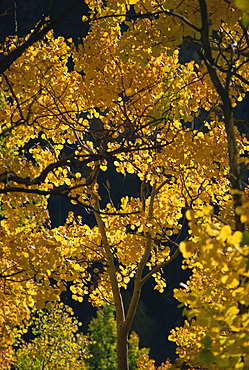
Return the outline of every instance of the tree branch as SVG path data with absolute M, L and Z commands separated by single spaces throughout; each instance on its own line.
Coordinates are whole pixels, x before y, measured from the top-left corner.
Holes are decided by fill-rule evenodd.
M 158 11 L 153 13 L 125 14 L 113 14 L 99 17 L 91 19 L 88 20 L 91 21 L 96 21 L 101 19 L 112 18 L 122 17 L 131 18 L 142 18 L 155 17 L 161 14 L 165 14 L 167 15 L 176 17 L 180 19 L 186 24 L 195 30 L 195 31 L 200 32 L 200 29 L 192 23 L 185 17 L 180 14 L 173 12 L 167 9 L 166 10 Z
M 159 270 L 162 269 L 168 265 L 178 256 L 179 252 L 179 248 L 177 246 L 177 248 L 170 258 L 170 259 L 156 266 L 143 277 L 141 281 L 141 283 L 143 286 L 145 282 L 155 273 Z
M 138 265 L 136 273 L 134 279 L 134 286 L 133 293 L 131 299 L 126 317 L 125 324 L 127 328 L 128 332 L 135 315 L 137 306 L 140 298 L 142 286 L 143 286 L 142 281 L 142 277 L 145 267 L 150 255 L 151 250 L 152 239 L 149 232 L 150 231 L 146 232 L 146 236 L 145 249 L 142 257 Z M 151 192 L 151 196 L 149 205 L 148 216 L 149 221 L 153 216 L 153 211 L 155 198 L 157 193 L 156 184 L 154 184 Z
M 188 44 L 202 48 L 203 46 L 201 40 L 199 40 L 189 36 L 183 36 L 183 41 Z M 223 53 L 227 53 L 231 54 L 233 51 L 231 47 L 225 48 L 223 48 L 216 46 L 211 45 L 211 50 L 214 51 L 218 51 Z M 235 54 L 239 54 L 240 56 L 249 57 L 249 51 L 245 51 L 245 50 L 242 51 L 238 49 L 235 49 L 234 52 Z
M 204 60 L 211 79 L 221 99 L 223 106 L 222 108 L 224 117 L 225 128 L 227 136 L 229 160 L 230 173 L 229 178 L 233 192 L 233 200 L 235 216 L 236 230 L 244 231 L 244 224 L 240 220 L 240 216 L 236 214 L 236 208 L 242 205 L 242 188 L 240 178 L 238 159 L 238 151 L 234 127 L 234 122 L 231 99 L 229 94 L 230 80 L 229 74 L 232 72 L 228 69 L 226 83 L 223 87 L 220 81 L 212 54 L 209 38 L 209 24 L 206 0 L 199 0 L 201 12 L 202 27 L 201 30 L 201 40 L 204 51 Z
M 47 22 L 45 18 L 41 19 L 37 24 L 35 28 L 28 38 L 23 44 L 19 46 L 6 56 L 3 56 L 0 60 L 0 74 L 7 70 L 15 60 L 19 58 L 26 49 L 33 44 L 41 39 L 47 32 L 53 28 L 62 21 L 78 6 L 82 4 L 82 0 L 78 0 L 74 2 L 65 10 L 58 16 L 54 20 Z

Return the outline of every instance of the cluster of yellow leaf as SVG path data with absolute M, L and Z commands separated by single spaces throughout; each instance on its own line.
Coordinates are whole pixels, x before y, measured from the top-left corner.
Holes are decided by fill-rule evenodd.
M 147 47 L 150 42 L 156 47 L 156 44 L 165 47 L 165 45 L 172 47 L 180 44 L 182 40 L 182 36 L 187 34 L 191 36 L 197 33 L 191 26 L 192 23 L 197 28 L 201 26 L 201 14 L 199 2 L 195 0 L 182 1 L 178 0 L 128 0 L 118 1 L 110 0 L 106 2 L 94 0 L 88 0 L 87 3 L 91 11 L 88 20 L 99 18 L 96 14 L 101 17 L 100 22 L 106 22 L 106 17 L 115 15 L 119 16 L 118 22 L 120 23 L 125 20 L 125 13 L 134 5 L 134 11 L 139 14 L 148 14 L 149 19 L 153 22 L 145 22 L 147 31 L 145 40 L 142 40 L 142 45 L 146 45 L 145 52 L 149 50 Z M 213 0 L 208 0 L 208 15 L 210 20 L 210 24 L 215 31 L 219 29 L 221 20 L 224 21 L 224 16 L 228 20 L 229 24 L 233 25 L 238 21 L 240 13 L 238 9 L 233 2 L 223 0 L 218 3 Z M 183 18 L 188 19 L 189 23 L 183 21 Z M 173 13 L 179 16 L 174 18 Z M 131 23 L 127 22 L 128 25 L 132 27 Z M 156 14 L 154 17 L 149 14 Z M 142 27 L 142 22 L 138 26 Z M 140 53 L 143 48 L 141 45 Z M 152 27 L 149 29 L 149 23 Z M 138 35 L 136 31 L 135 36 Z
M 120 35 L 115 54 L 120 56 L 124 62 L 131 61 L 137 64 L 144 66 L 150 61 L 152 56 L 156 57 L 170 49 L 171 53 L 177 46 L 181 44 L 183 37 L 187 37 L 186 41 L 193 39 L 197 42 L 197 47 L 201 46 L 198 42 L 200 38 L 201 18 L 202 9 L 198 0 L 179 1 L 173 0 L 151 1 L 147 0 L 131 1 L 116 1 L 110 0 L 106 2 L 92 0 L 87 3 L 91 11 L 88 20 L 92 21 L 93 26 L 106 29 L 105 34 L 109 34 L 115 29 L 118 33 L 121 24 L 126 25 L 128 30 Z M 246 66 L 248 56 L 247 47 L 247 42 L 241 22 L 244 22 L 243 16 L 247 15 L 246 22 L 248 22 L 248 12 L 242 14 L 242 20 L 240 18 L 242 10 L 248 9 L 247 1 L 240 1 L 236 2 L 223 0 L 218 3 L 214 0 L 206 1 L 210 35 L 214 31 L 217 35 L 212 39 L 213 58 L 220 68 L 220 75 L 224 77 L 224 84 L 226 77 L 225 75 L 228 68 L 233 65 L 238 68 L 239 74 L 243 78 L 232 77 L 234 88 L 242 101 L 244 95 L 238 87 L 238 83 L 244 89 L 248 92 L 248 69 Z M 125 15 L 128 10 L 132 12 L 126 17 Z M 139 13 L 139 17 L 135 16 Z
M 82 268 L 78 264 L 76 260 L 76 256 L 73 256 L 76 246 L 71 245 L 73 240 L 68 241 L 63 229 L 55 230 L 50 230 L 38 224 L 41 214 L 36 218 L 30 216 L 27 209 L 26 218 L 23 211 L 20 215 L 11 208 L 9 210 L 5 201 L 6 208 L 5 215 L 6 219 L 1 221 L 1 240 L 0 244 L 1 256 L 0 264 L 1 274 L 0 299 L 1 315 L 0 313 L 1 336 L 1 345 L 0 368 L 4 369 L 8 369 L 11 364 L 13 353 L 12 346 L 18 338 L 23 332 L 24 328 L 21 321 L 29 319 L 29 307 L 43 307 L 45 300 L 54 301 L 59 299 L 61 291 L 65 289 L 63 281 L 70 281 L 77 277 Z M 81 280 L 89 277 L 86 273 L 80 272 Z M 50 278 L 56 279 L 56 284 L 52 285 Z M 77 253 L 80 254 L 79 247 Z
M 19 293 L 18 284 L 12 284 L 12 288 L 11 295 L 5 293 L 1 285 L 0 310 L 0 326 L 1 330 L 0 345 L 1 349 L 0 354 L 0 369 L 9 369 L 11 364 L 13 361 L 14 353 L 13 346 L 25 331 L 24 325 L 22 325 L 22 321 L 25 322 L 29 319 L 29 310 L 19 300 L 18 297 Z
M 175 297 L 186 306 L 184 313 L 191 322 L 191 326 L 186 320 L 183 328 L 177 328 L 173 330 L 170 339 L 176 342 L 179 347 L 177 351 L 182 358 L 186 359 L 191 366 L 206 366 L 210 369 L 247 369 L 249 362 L 248 345 L 249 325 L 248 308 L 249 302 L 249 294 L 248 285 L 249 271 L 248 266 L 249 250 L 246 232 L 242 233 L 238 231 L 233 232 L 230 226 L 212 214 L 212 207 L 204 207 L 203 210 L 194 211 L 187 211 L 187 217 L 190 221 L 191 235 L 190 240 L 181 243 L 180 248 L 185 260 L 186 266 L 192 268 L 192 275 L 185 289 L 175 289 Z
M 166 362 L 157 367 L 155 365 L 155 361 L 149 358 L 148 354 L 144 353 L 146 354 L 141 354 L 137 360 L 137 370 L 177 370 L 177 367 L 175 367 L 171 364 L 169 360 L 166 360 Z

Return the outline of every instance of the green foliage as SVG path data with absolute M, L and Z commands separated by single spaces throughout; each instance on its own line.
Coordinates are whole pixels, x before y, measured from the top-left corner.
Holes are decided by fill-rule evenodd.
M 242 15 L 241 16 L 241 23 L 244 28 L 248 28 L 249 24 L 249 1 L 247 0 L 235 0 L 235 4 L 239 9 L 243 11 Z
M 86 360 L 87 369 L 104 370 L 116 370 L 117 368 L 116 347 L 117 343 L 117 336 L 116 325 L 114 315 L 114 308 L 110 305 L 106 305 L 101 309 L 97 311 L 97 317 L 92 319 L 89 326 L 90 337 L 91 341 L 87 349 L 89 356 Z
M 244 12 L 241 17 L 241 22 L 244 28 L 248 28 L 249 24 L 249 12 L 247 11 L 248 12 Z
M 248 11 L 249 9 L 249 1 L 247 0 L 235 0 L 235 3 L 238 8 L 243 11 Z
M 248 245 L 249 243 L 249 233 L 247 232 L 243 232 L 242 237 L 241 244 L 244 245 Z
M 23 342 L 21 346 L 16 352 L 16 357 L 15 370 L 65 370 L 67 369 L 82 370 L 86 369 L 83 358 L 87 355 L 85 351 L 87 344 L 86 338 L 82 334 L 78 334 L 79 325 L 78 321 L 72 318 L 73 311 L 62 304 L 54 304 L 51 309 L 40 310 L 33 317 L 32 332 L 36 337 L 35 339 L 28 343 Z
M 116 323 L 113 306 L 107 304 L 97 312 L 97 317 L 92 319 L 89 325 L 89 337 L 77 333 L 80 325 L 72 316 L 73 312 L 70 308 L 61 303 L 50 305 L 50 307 L 43 310 L 33 311 L 30 323 L 32 326 L 32 334 L 36 336 L 35 339 L 27 343 L 23 341 L 18 344 L 18 348 L 15 353 L 16 360 L 13 369 L 18 370 L 64 370 L 68 369 L 79 370 L 117 370 L 117 356 L 116 352 L 117 342 L 117 336 Z M 139 349 L 139 343 L 140 339 L 136 333 L 132 332 L 129 338 L 129 370 L 137 370 L 137 361 L 140 356 L 149 355 L 149 349 L 145 348 Z
M 138 334 L 133 331 L 130 335 L 128 342 L 129 342 L 129 350 L 128 354 L 129 362 L 129 370 L 136 370 L 137 368 L 137 361 L 140 356 L 149 355 L 149 351 L 151 351 L 147 348 L 143 348 L 139 349 L 139 342 L 140 340 Z
M 200 353 L 200 360 L 205 363 L 208 364 L 212 363 L 215 359 L 215 358 L 211 350 L 207 349 L 203 349 Z
M 117 356 L 116 352 L 117 342 L 117 335 L 116 322 L 114 313 L 114 309 L 112 305 L 105 305 L 102 309 L 98 310 L 97 317 L 92 319 L 88 327 L 89 331 L 90 344 L 87 348 L 87 352 L 88 356 L 85 360 L 86 366 L 88 370 L 117 370 Z M 139 336 L 133 331 L 130 335 L 128 342 L 129 342 L 129 350 L 128 354 L 129 362 L 129 370 L 137 370 L 137 361 L 140 356 L 147 355 L 149 354 L 149 348 L 143 348 L 139 349 Z

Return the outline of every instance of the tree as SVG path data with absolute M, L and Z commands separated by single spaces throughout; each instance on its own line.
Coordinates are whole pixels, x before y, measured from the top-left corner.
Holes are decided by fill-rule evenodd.
M 88 347 L 89 358 L 85 361 L 88 369 L 93 369 L 114 370 L 117 368 L 116 347 L 117 338 L 116 331 L 116 327 L 113 309 L 111 305 L 105 305 L 102 310 L 97 312 L 97 318 L 92 319 L 88 327 L 90 334 L 90 338 L 91 342 Z
M 102 309 L 97 312 L 97 317 L 91 320 L 88 327 L 90 343 L 87 348 L 87 352 L 88 356 L 85 361 L 87 369 L 116 370 L 117 368 L 117 358 L 116 354 L 117 344 L 117 332 L 116 321 L 114 315 L 114 309 L 112 305 L 104 305 Z M 139 348 L 139 342 L 140 340 L 137 334 L 133 331 L 130 335 L 128 340 L 129 346 L 128 356 L 129 364 L 129 369 L 134 370 L 139 369 L 139 363 L 143 362 L 142 358 L 146 357 L 147 361 L 151 361 L 148 356 L 150 350 L 146 348 Z
M 7 291 L 11 297 L 18 286 L 15 304 L 42 306 L 45 300 L 58 299 L 66 281 L 74 281 L 71 289 L 75 298 L 81 301 L 86 293 L 94 305 L 101 306 L 107 301 L 114 301 L 117 321 L 117 358 L 119 370 L 128 370 L 127 340 L 143 286 L 150 277 L 155 278 L 155 289 L 162 293 L 166 284 L 163 278 L 163 270 L 181 251 L 188 267 L 192 268 L 193 274 L 185 289 L 176 290 L 175 296 L 191 310 L 184 310 L 189 320 L 195 317 L 195 321 L 172 333 L 171 339 L 178 343 L 180 356 L 191 366 L 218 368 L 246 368 L 249 362 L 245 338 L 248 334 L 248 245 L 247 222 L 248 216 L 247 183 L 241 180 L 247 168 L 248 140 L 240 131 L 243 121 L 235 128 L 233 108 L 244 98 L 248 88 L 248 64 L 247 1 L 238 1 L 238 7 L 229 1 L 215 2 L 211 0 L 181 1 L 109 1 L 88 1 L 89 14 L 81 20 L 90 22 L 90 32 L 77 47 L 70 40 L 54 39 L 51 30 L 41 40 L 26 49 L 2 76 L 2 129 L 0 190 L 4 219 L 1 223 L 2 247 L 1 271 L 3 298 Z M 140 180 L 140 197 L 121 197 L 119 204 L 112 204 L 112 185 L 108 182 L 105 186 L 110 203 L 101 203 L 101 173 L 112 166 L 125 177 L 127 173 L 135 174 Z M 80 218 L 70 212 L 64 226 L 50 229 L 47 211 L 48 198 L 57 195 L 94 214 L 97 225 L 91 228 Z M 179 65 L 177 47 L 183 39 L 197 49 L 200 61 Z M 131 282 L 132 294 L 126 313 L 123 306 L 122 290 Z M 4 44 L 4 50 L 19 48 L 13 37 L 11 45 Z M 183 232 L 188 219 L 190 231 L 186 238 Z M 73 69 L 68 69 L 69 61 L 73 61 Z
M 97 311 L 97 317 L 92 319 L 88 326 L 89 333 L 86 335 L 79 333 L 79 328 L 82 324 L 73 318 L 73 310 L 69 307 L 63 304 L 52 304 L 48 303 L 45 309 L 31 312 L 31 319 L 25 326 L 26 331 L 31 330 L 34 337 L 35 338 L 27 342 L 19 337 L 15 344 L 15 358 L 14 365 L 10 368 L 15 370 L 66 369 L 104 369 L 117 369 L 117 363 L 116 348 L 117 346 L 116 323 L 114 315 L 114 308 L 110 305 L 104 305 L 102 310 Z M 131 370 L 142 369 L 147 369 L 148 364 L 152 364 L 155 362 L 149 359 L 149 348 L 143 348 L 139 349 L 139 337 L 135 332 L 131 332 L 129 339 L 129 365 Z
M 32 333 L 37 337 L 28 343 L 18 343 L 18 348 L 15 354 L 15 358 L 14 369 L 19 370 L 42 370 L 79 369 L 86 370 L 84 359 L 87 357 L 86 352 L 88 344 L 87 338 L 81 334 L 77 333 L 79 329 L 79 325 L 78 321 L 72 318 L 73 310 L 61 304 L 53 304 L 49 309 L 37 311 L 32 315 Z

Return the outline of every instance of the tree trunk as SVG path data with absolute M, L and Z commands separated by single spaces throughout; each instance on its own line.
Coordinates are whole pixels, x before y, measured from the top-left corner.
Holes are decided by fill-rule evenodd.
M 117 322 L 117 354 L 118 370 L 127 370 L 129 369 L 128 358 L 128 332 L 125 326 Z

